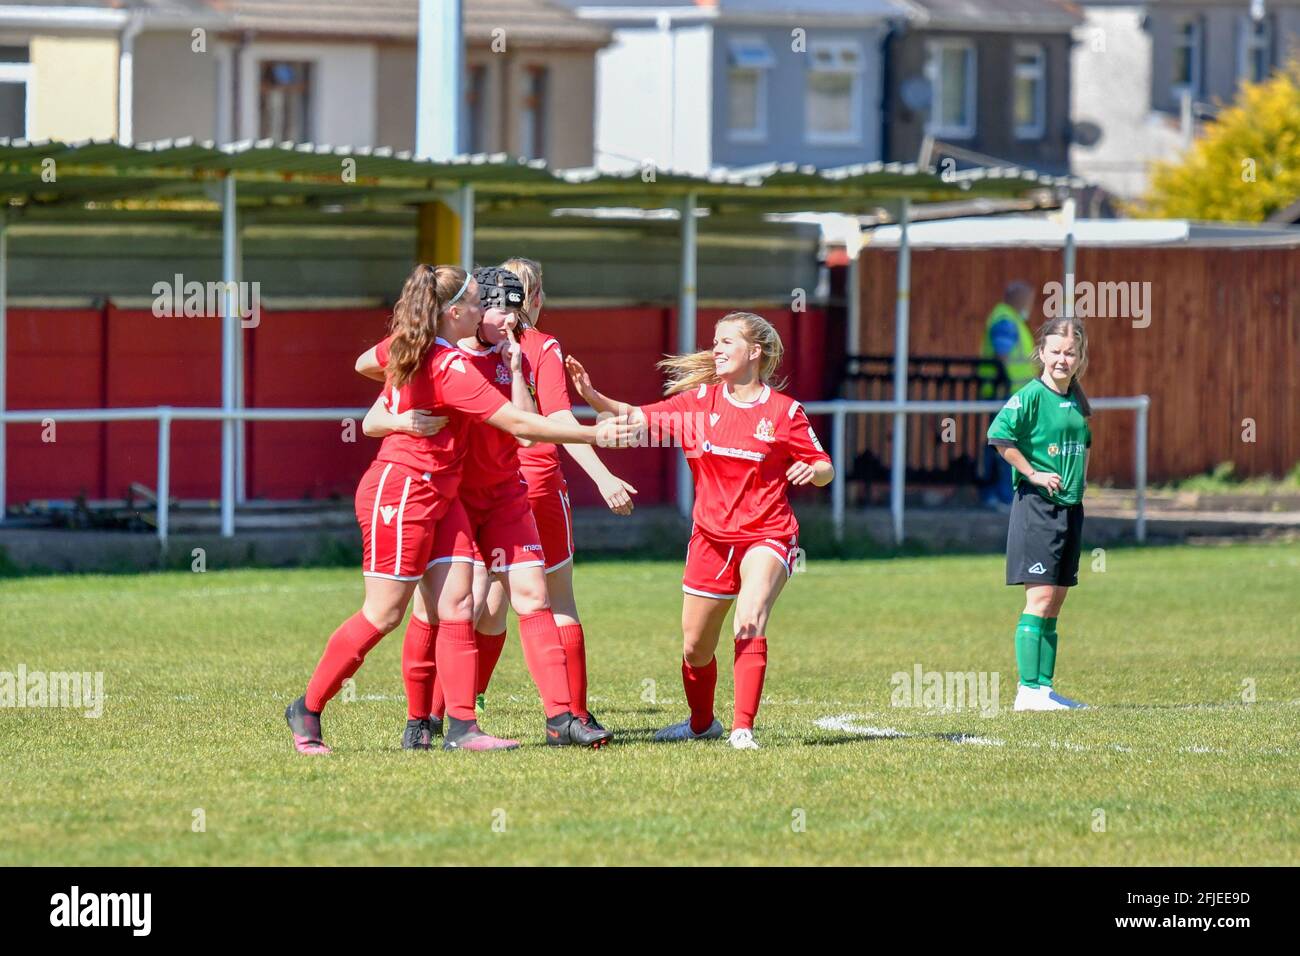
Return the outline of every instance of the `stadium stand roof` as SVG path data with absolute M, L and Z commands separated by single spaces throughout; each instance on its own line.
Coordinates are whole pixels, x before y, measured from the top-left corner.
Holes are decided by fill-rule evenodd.
M 252 141 L 221 145 L 184 138 L 129 146 L 108 139 L 66 142 L 0 139 L 0 200 L 12 207 L 75 203 L 85 205 L 136 201 L 217 200 L 212 188 L 228 177 L 236 180 L 240 207 L 268 204 L 339 206 L 403 205 L 433 201 L 458 188 L 473 186 L 476 204 L 609 205 L 654 208 L 677 204 L 690 194 L 701 207 L 759 207 L 774 210 L 826 209 L 849 213 L 867 211 L 889 200 L 939 201 L 978 196 L 1003 197 L 1023 195 L 1036 190 L 1079 187 L 1080 181 L 1013 167 L 970 169 L 942 175 L 910 164 L 874 163 L 824 170 L 790 164 L 715 170 L 704 176 L 652 169 L 613 173 L 585 169 L 552 171 L 543 162 L 481 154 L 434 162 L 389 149 Z

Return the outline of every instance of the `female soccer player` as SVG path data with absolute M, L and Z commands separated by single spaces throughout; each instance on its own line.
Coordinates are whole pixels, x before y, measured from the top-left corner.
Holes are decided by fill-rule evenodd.
M 737 749 L 758 749 L 753 732 L 767 665 L 767 625 L 776 600 L 788 578 L 797 552 L 798 525 L 787 497 L 786 484 L 825 486 L 835 477 L 829 457 L 823 451 L 800 404 L 779 391 L 773 377 L 784 353 L 775 328 L 759 315 L 734 311 L 717 322 L 712 349 L 665 359 L 658 365 L 668 373 L 666 400 L 631 410 L 629 420 L 645 425 L 653 444 L 680 441 L 695 481 L 694 527 L 688 548 L 683 584 L 683 681 L 691 716 L 656 733 L 657 741 L 719 738 L 724 730 L 713 709 L 717 674 L 715 652 L 725 615 L 735 601 L 735 702 L 730 744 Z M 594 409 L 611 412 L 628 408 L 596 391 L 578 360 L 569 357 L 566 363 L 578 391 Z
M 527 499 L 527 486 L 519 471 L 518 443 L 510 434 L 481 425 L 471 425 L 459 498 L 469 518 L 469 528 L 452 550 L 434 554 L 431 567 L 481 558 L 487 574 L 503 584 L 506 596 L 519 617 L 526 663 L 543 698 L 547 719 L 547 742 L 553 745 L 603 746 L 613 734 L 578 719 L 570 700 L 567 658 L 549 603 L 540 539 Z M 473 273 L 487 309 L 479 326 L 456 343 L 466 365 L 498 389 L 503 398 L 530 411 L 536 410 L 528 387 L 522 347 L 510 337 L 518 308 L 523 304 L 523 287 L 514 275 L 499 268 L 481 268 Z M 434 730 L 433 715 L 443 716 L 437 689 L 412 681 L 410 675 L 424 670 L 419 651 L 429 645 L 423 633 L 432 626 L 422 599 L 418 596 L 404 646 L 404 667 L 408 688 L 408 724 L 403 744 L 420 747 L 431 746 Z M 382 412 L 368 417 L 367 434 L 386 434 Z
M 585 639 L 573 591 L 573 526 L 567 484 L 561 469 L 558 448 L 554 443 L 529 443 L 518 450 L 520 470 L 528 485 L 528 500 L 540 536 L 551 608 L 565 649 L 571 710 L 589 727 L 603 729 L 588 708 Z M 519 340 L 529 369 L 527 383 L 539 413 L 554 420 L 578 424 L 571 410 L 562 352 L 557 339 L 538 330 L 544 299 L 541 264 L 518 256 L 504 262 L 501 267 L 520 279 L 523 295 Z M 482 609 L 476 618 L 476 637 L 480 648 L 478 709 L 482 710 L 484 694 L 505 641 L 507 601 L 504 585 L 477 562 L 475 568 L 475 604 Z M 603 499 L 616 515 L 631 514 L 634 486 L 612 474 L 588 445 L 564 445 L 566 451 L 595 484 Z
M 519 410 L 466 365 L 462 355 L 446 341 L 472 334 L 482 316 L 474 278 L 457 267 L 418 265 L 406 281 L 392 318 L 385 392 L 381 399 L 392 413 L 419 407 L 450 416 L 448 425 L 431 438 L 400 431 L 388 437 L 358 487 L 355 507 L 364 545 L 365 600 L 361 608 L 333 633 L 303 695 L 287 708 L 286 717 L 299 753 L 329 753 L 321 734 L 320 715 L 325 705 L 360 667 L 367 652 L 401 621 L 413 590 L 425 572 L 439 526 L 446 522 L 452 532 L 465 515 L 456 502 L 468 426 L 482 420 L 517 437 L 539 440 L 613 443 L 631 429 L 608 421 L 597 428 L 567 425 Z M 451 624 L 435 652 L 450 699 L 455 701 L 458 739 L 468 750 L 509 744 L 483 735 L 474 723 L 472 706 L 477 657 L 470 619 L 470 573 L 449 563 L 432 602 Z
M 1087 341 L 1083 324 L 1076 317 L 1051 319 L 1038 330 L 1033 360 L 1039 376 L 1011 396 L 987 429 L 988 441 L 1013 469 L 1014 497 L 1007 531 L 1006 585 L 1024 585 L 1026 601 L 1014 636 L 1019 683 L 1014 705 L 1016 712 L 1084 708 L 1085 704 L 1058 695 L 1052 687 L 1057 651 L 1057 619 L 1070 587 L 1076 586 L 1084 513 L 1082 504 L 1091 434 L 1087 420 L 1092 410 L 1078 383 L 1087 367 Z

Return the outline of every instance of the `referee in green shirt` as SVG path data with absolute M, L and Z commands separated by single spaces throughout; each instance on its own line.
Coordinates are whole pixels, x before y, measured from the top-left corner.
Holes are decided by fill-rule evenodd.
M 1077 584 L 1084 513 L 1082 503 L 1091 433 L 1088 423 L 1091 408 L 1078 382 L 1087 366 L 1087 346 L 1084 325 L 1076 318 L 1054 318 L 1043 325 L 1036 336 L 1033 361 L 1039 376 L 1014 393 L 988 427 L 988 441 L 1013 469 L 1014 496 L 1008 525 L 1006 584 L 1025 586 L 1026 603 L 1016 630 L 1015 644 L 1019 681 L 1014 710 L 1021 711 L 1076 709 L 1086 706 L 1054 692 L 1053 685 L 1057 646 L 1057 619 L 1069 588 Z

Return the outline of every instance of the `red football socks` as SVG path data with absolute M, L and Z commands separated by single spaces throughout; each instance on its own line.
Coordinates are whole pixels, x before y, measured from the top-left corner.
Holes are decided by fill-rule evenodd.
M 383 634 L 359 611 L 339 626 L 328 641 L 323 655 L 309 681 L 305 698 L 307 709 L 318 713 L 339 691 L 344 681 L 353 675 L 360 667 L 366 654 L 382 639 Z
M 717 679 L 717 663 L 715 657 L 710 659 L 709 663 L 701 667 L 695 667 L 684 659 L 682 665 L 682 677 L 686 696 L 691 712 L 690 725 L 694 733 L 701 733 L 711 726 L 714 716 L 714 701 Z
M 485 694 L 506 642 L 506 633 L 491 635 L 476 631 L 475 636 L 479 652 L 476 694 Z
M 541 696 L 547 718 L 558 716 L 570 709 L 568 681 L 564 650 L 550 608 L 520 616 L 520 635 L 526 665 Z
M 767 663 L 767 644 L 765 636 L 757 636 L 752 638 L 742 639 L 738 638 L 735 642 L 734 675 L 735 692 L 733 729 L 753 729 L 755 717 L 759 707 Z
M 414 720 L 427 719 L 430 715 L 436 671 L 435 649 L 438 630 L 436 626 L 412 614 L 405 633 L 402 656 L 402 669 L 408 704 L 408 718 Z
M 438 681 L 445 695 L 446 714 L 459 720 L 471 721 L 475 719 L 474 704 L 478 665 L 478 650 L 472 624 L 468 621 L 443 622 L 439 624 L 436 649 Z
M 557 628 L 565 654 L 571 713 L 578 717 L 586 718 L 590 715 L 587 706 L 587 679 L 584 634 L 581 624 L 568 624 Z

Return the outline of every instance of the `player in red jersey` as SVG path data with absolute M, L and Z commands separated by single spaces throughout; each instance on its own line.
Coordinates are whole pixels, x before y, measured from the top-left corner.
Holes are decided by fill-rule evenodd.
M 695 485 L 694 523 L 683 580 L 683 681 L 692 716 L 657 733 L 656 741 L 720 738 L 725 731 L 713 711 L 717 672 L 715 653 L 725 616 L 734 601 L 735 667 L 734 721 L 729 741 L 736 749 L 756 749 L 753 729 L 767 666 L 766 631 L 772 608 L 788 578 L 798 551 L 798 525 L 787 497 L 787 485 L 826 485 L 835 477 L 828 454 L 823 451 L 800 404 L 779 390 L 773 379 L 784 350 L 774 326 L 756 314 L 734 311 L 717 322 L 712 349 L 666 359 L 658 364 L 668 375 L 665 400 L 632 410 L 631 420 L 642 424 L 652 445 L 680 444 L 686 455 Z M 570 356 L 566 363 L 580 395 L 599 412 L 629 408 L 596 392 L 580 363 Z
M 568 487 L 560 466 L 559 447 L 553 443 L 520 443 L 519 468 L 528 486 L 528 500 L 540 536 L 550 605 L 565 649 L 571 710 L 590 727 L 603 730 L 588 708 L 585 639 L 573 592 L 574 537 Z M 515 257 L 500 266 L 520 280 L 524 301 L 519 314 L 519 342 L 522 347 L 528 388 L 539 413 L 560 422 L 578 424 L 571 407 L 562 352 L 557 339 L 537 329 L 544 300 L 541 265 L 533 260 Z M 483 697 L 505 641 L 506 615 L 509 605 L 503 583 L 476 561 L 475 578 L 476 634 L 480 652 L 478 711 L 483 709 Z M 565 450 L 590 478 L 611 510 L 618 515 L 630 515 L 635 487 L 612 474 L 589 445 L 564 445 Z
M 519 470 L 518 442 L 510 434 L 478 424 L 470 426 L 468 451 L 463 470 L 460 498 L 469 520 L 465 533 L 434 553 L 430 571 L 445 563 L 464 563 L 478 558 L 485 572 L 504 586 L 506 596 L 518 616 L 526 663 L 542 697 L 547 718 L 547 743 L 554 745 L 604 746 L 613 734 L 578 717 L 570 701 L 567 656 L 550 607 L 541 543 L 528 501 L 528 487 Z M 535 411 L 522 349 L 512 334 L 524 290 L 514 275 L 499 268 L 483 268 L 474 273 L 485 307 L 481 325 L 455 343 L 466 365 L 497 389 L 503 399 L 529 411 Z M 429 718 L 431 736 L 443 713 L 437 685 L 416 701 L 408 698 L 409 719 Z M 417 596 L 406 640 L 407 648 L 423 646 L 422 634 L 430 621 L 422 596 Z M 382 414 L 367 426 L 367 434 L 383 434 Z M 475 612 L 480 611 L 485 586 L 476 596 Z M 481 655 L 492 654 L 476 636 Z M 477 678 L 482 683 L 485 669 L 480 661 Z M 403 670 L 410 673 L 409 660 Z
M 357 488 L 356 511 L 364 546 L 365 602 L 333 633 L 303 695 L 285 710 L 296 748 L 302 753 L 329 753 L 321 736 L 320 715 L 324 706 L 360 667 L 367 652 L 399 624 L 439 537 L 453 537 L 464 525 L 464 513 L 456 500 L 469 425 L 482 420 L 515 436 L 534 440 L 598 442 L 598 428 L 567 426 L 518 409 L 472 371 L 446 339 L 470 335 L 482 319 L 476 282 L 459 267 L 418 265 L 407 279 L 392 318 L 385 392 L 371 413 L 387 402 L 390 414 L 418 406 L 449 417 L 446 426 L 430 437 L 427 426 L 408 417 L 400 422 L 404 429 L 386 437 L 375 460 Z M 477 649 L 472 637 L 471 575 L 467 567 L 450 564 L 433 578 L 429 601 L 449 624 L 445 641 L 431 637 L 428 656 L 441 673 L 458 722 L 456 745 L 468 749 L 494 749 L 514 743 L 482 735 L 473 719 L 473 692 L 477 668 Z M 605 421 L 600 434 L 610 443 L 629 428 Z

